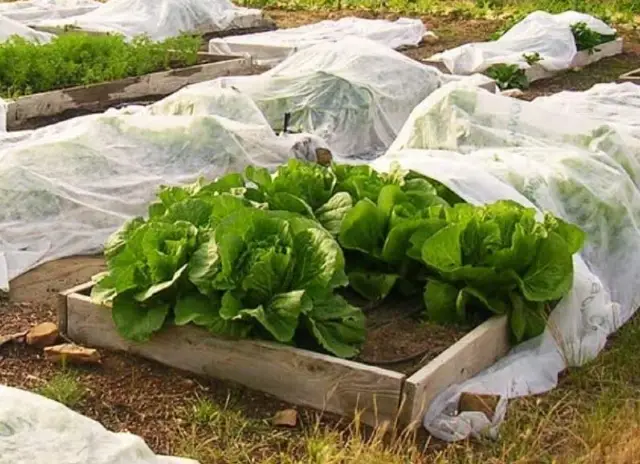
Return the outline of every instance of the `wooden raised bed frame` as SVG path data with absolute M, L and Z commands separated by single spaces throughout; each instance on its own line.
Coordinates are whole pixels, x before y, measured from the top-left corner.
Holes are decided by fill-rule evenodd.
M 91 85 L 74 87 L 29 95 L 7 103 L 6 126 L 9 131 L 31 129 L 76 116 L 103 111 L 108 108 L 127 103 L 155 101 L 167 96 L 187 85 L 214 79 L 221 76 L 250 74 L 253 70 L 252 60 L 246 57 L 222 56 L 200 53 L 200 64 L 192 66 L 168 70 Z
M 239 383 L 247 387 L 267 393 L 293 404 L 306 406 L 348 417 L 358 415 L 361 421 L 372 426 L 384 424 L 410 428 L 419 427 L 424 413 L 434 398 L 449 386 L 467 380 L 505 355 L 509 348 L 507 316 L 495 317 L 478 326 L 449 348 L 409 377 L 398 372 L 271 342 L 252 340 L 226 340 L 217 338 L 197 326 L 169 327 L 158 333 L 147 343 L 130 342 L 118 336 L 109 309 L 94 305 L 88 296 L 93 283 L 87 283 L 60 293 L 58 305 L 58 322 L 60 331 L 73 341 L 87 346 L 127 352 L 196 374 Z
M 569 68 L 561 71 L 548 71 L 539 64 L 534 64 L 525 71 L 527 78 L 530 83 L 540 80 L 550 78 L 562 72 L 585 67 L 606 58 L 618 55 L 623 52 L 623 46 L 624 42 L 622 38 L 617 38 L 615 40 L 601 44 L 595 47 L 597 51 L 591 53 L 587 50 L 579 51 L 574 58 Z M 447 74 L 451 74 L 449 70 L 442 62 L 429 59 L 425 59 L 421 62 L 434 67 Z

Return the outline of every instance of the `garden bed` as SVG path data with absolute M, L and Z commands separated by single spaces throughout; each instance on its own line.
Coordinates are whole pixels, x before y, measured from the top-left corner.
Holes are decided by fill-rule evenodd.
M 58 317 L 60 330 L 75 342 L 93 347 L 123 351 L 204 376 L 233 381 L 253 389 L 273 395 L 290 403 L 307 406 L 349 417 L 361 412 L 361 420 L 370 425 L 388 423 L 416 427 L 433 399 L 448 386 L 466 380 L 491 365 L 508 351 L 509 341 L 506 316 L 492 318 L 465 334 L 462 330 L 437 327 L 429 338 L 417 337 L 407 333 L 411 326 L 410 319 L 396 318 L 400 305 L 394 308 L 389 305 L 379 306 L 368 316 L 372 338 L 388 345 L 372 342 L 366 343 L 360 361 L 352 361 L 280 344 L 255 340 L 227 340 L 215 337 L 203 329 L 194 326 L 170 327 L 158 333 L 148 343 L 137 343 L 125 340 L 117 333 L 108 308 L 96 306 L 89 296 L 93 283 L 86 283 L 60 294 Z M 406 358 L 415 353 L 421 355 L 407 361 L 382 367 L 360 362 L 367 357 L 380 364 L 387 364 L 394 357 Z M 403 307 L 402 314 L 412 313 Z M 406 337 L 399 339 L 400 332 Z
M 597 46 L 595 50 L 582 50 L 577 53 L 569 69 L 583 68 L 599 61 L 603 59 L 621 54 L 623 50 L 623 44 L 624 42 L 622 38 L 618 38 L 612 41 L 603 43 Z M 525 73 L 530 82 L 550 78 L 558 74 L 560 71 L 549 71 L 538 64 L 533 64 Z
M 108 108 L 127 103 L 152 102 L 171 94 L 187 85 L 214 79 L 222 76 L 248 74 L 254 72 L 250 58 L 199 54 L 197 65 L 163 71 L 101 83 L 67 88 L 24 96 L 8 102 L 6 123 L 8 131 L 32 129 L 73 117 L 106 110 Z

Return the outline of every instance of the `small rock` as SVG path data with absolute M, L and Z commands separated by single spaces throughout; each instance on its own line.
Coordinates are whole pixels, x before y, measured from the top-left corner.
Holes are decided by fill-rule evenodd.
M 495 395 L 490 395 L 466 393 L 463 392 L 459 398 L 458 412 L 469 411 L 483 412 L 491 421 L 492 419 L 498 404 L 500 397 Z
M 434 33 L 430 31 L 423 35 L 422 40 L 424 43 L 431 44 L 436 43 L 439 41 L 439 37 Z
M 516 98 L 521 96 L 525 93 L 522 90 L 518 89 L 509 89 L 501 92 L 500 91 L 501 95 L 509 97 Z
M 316 154 L 317 164 L 319 164 L 323 166 L 328 166 L 331 164 L 332 160 L 332 154 L 329 150 L 322 148 L 317 148 L 316 150 Z
M 7 343 L 15 341 L 21 341 L 19 340 L 26 336 L 27 332 L 28 331 L 23 331 L 25 332 L 20 332 L 8 335 L 0 335 L 0 346 L 1 346 Z
M 62 344 L 44 348 L 45 359 L 56 362 L 59 361 L 74 364 L 101 364 L 101 357 L 98 351 L 94 349 L 88 348 L 73 344 Z
M 39 347 L 44 347 L 54 345 L 58 339 L 59 333 L 57 325 L 51 322 L 48 322 L 37 325 L 30 329 L 26 335 L 26 344 Z
M 297 411 L 292 409 L 288 409 L 279 411 L 274 415 L 273 422 L 273 426 L 278 426 L 295 427 L 297 424 Z

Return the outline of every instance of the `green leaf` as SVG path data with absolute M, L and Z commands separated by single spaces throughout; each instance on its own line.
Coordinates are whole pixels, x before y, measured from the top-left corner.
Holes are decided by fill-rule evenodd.
M 187 269 L 187 265 L 186 264 L 177 270 L 169 281 L 162 282 L 151 286 L 144 291 L 137 293 L 134 297 L 135 300 L 141 302 L 147 301 L 156 295 L 172 287 L 177 282 Z
M 409 240 L 410 246 L 407 251 L 408 256 L 418 261 L 422 261 L 422 249 L 426 241 L 437 232 L 447 226 L 447 222 L 443 219 L 437 218 L 428 218 L 430 219 L 421 220 L 421 224 L 411 236 Z
M 369 271 L 354 271 L 348 273 L 349 284 L 358 294 L 371 301 L 377 301 L 385 299 L 393 288 L 398 280 L 399 276 L 395 274 L 378 273 Z
M 450 284 L 432 279 L 428 281 L 425 289 L 424 298 L 428 319 L 440 324 L 453 323 L 458 321 L 456 309 L 459 290 L 454 286 Z
M 312 310 L 304 316 L 306 323 L 317 342 L 330 353 L 342 358 L 351 358 L 358 354 L 359 348 L 365 340 L 365 317 L 360 309 L 350 305 L 342 297 L 332 294 L 326 294 L 322 296 L 314 297 Z
M 193 254 L 188 264 L 188 278 L 197 288 L 202 294 L 209 295 L 214 291 L 213 286 L 213 281 L 215 277 L 221 270 L 221 261 L 219 256 L 217 243 L 214 239 L 210 239 L 202 244 Z
M 91 290 L 91 303 L 98 305 L 104 305 L 109 303 L 114 299 L 117 294 L 113 277 L 107 272 L 93 278 L 95 283 Z
M 312 303 L 310 298 L 306 297 L 304 290 L 300 290 L 281 294 L 275 296 L 266 307 L 260 306 L 254 309 L 241 309 L 238 316 L 243 319 L 252 318 L 257 320 L 277 341 L 286 343 L 292 340 L 298 325 L 298 320 L 301 313 L 310 311 Z
M 314 214 L 310 206 L 301 198 L 286 192 L 277 192 L 268 197 L 268 201 L 270 209 L 288 211 L 313 218 Z
M 572 255 L 568 252 L 567 243 L 556 232 L 550 232 L 547 238 L 541 241 L 536 255 L 529 269 L 518 282 L 520 288 L 525 298 L 530 301 L 537 301 L 541 302 L 559 299 L 570 290 L 573 280 L 573 266 Z
M 185 221 L 199 227 L 206 227 L 211 220 L 212 206 L 203 200 L 192 198 L 175 203 L 168 207 L 163 215 L 160 219 L 165 222 L 172 223 L 179 221 Z
M 238 321 L 226 320 L 221 317 L 219 311 L 221 306 L 221 302 L 219 298 L 211 298 L 196 293 L 182 296 L 177 302 L 174 309 L 175 317 L 175 324 L 180 326 L 192 323 L 196 325 L 204 327 L 213 334 L 230 338 L 246 338 L 251 330 L 251 325 L 243 321 Z
M 295 261 L 291 285 L 291 289 L 328 289 L 338 271 L 344 267 L 344 258 L 337 242 L 328 234 L 316 229 L 308 229 L 297 234 L 294 238 Z
M 247 179 L 263 189 L 268 189 L 271 185 L 272 181 L 270 173 L 267 169 L 253 166 L 250 165 L 245 168 L 245 175 Z
M 449 271 L 462 266 L 462 251 L 460 242 L 460 238 L 463 227 L 459 224 L 453 224 L 438 231 L 425 241 L 423 246 L 421 255 L 423 262 L 439 271 Z
M 314 212 L 315 217 L 319 223 L 333 235 L 338 235 L 341 227 L 342 221 L 347 213 L 353 206 L 353 201 L 350 194 L 346 192 L 340 192 L 331 197 L 328 201 Z
M 568 223 L 548 213 L 547 213 L 544 220 L 545 226 L 548 230 L 556 233 L 563 238 L 567 245 L 569 253 L 573 255 L 579 251 L 583 247 L 585 239 L 585 233 L 578 227 L 573 224 Z
M 137 217 L 128 221 L 117 231 L 109 237 L 104 246 L 104 252 L 105 256 L 108 260 L 120 252 L 131 238 L 134 232 L 138 230 L 144 223 L 144 219 Z
M 381 247 L 384 239 L 385 219 L 374 203 L 368 200 L 361 200 L 346 214 L 343 220 L 339 236 L 339 242 L 344 248 L 362 251 L 371 254 L 376 254 Z
M 504 299 L 494 296 L 490 296 L 475 288 L 467 286 L 460 291 L 460 294 L 465 295 L 467 304 L 470 300 L 474 300 L 478 302 L 484 307 L 495 314 L 506 314 L 509 310 L 508 306 Z
M 212 298 L 196 293 L 183 295 L 178 299 L 174 308 L 174 324 L 181 326 L 191 323 L 201 326 L 206 326 L 213 323 L 220 318 L 219 312 L 221 305 L 220 298 Z
M 512 309 L 510 313 L 510 322 L 511 330 L 514 335 L 517 342 L 522 341 L 525 335 L 526 327 L 527 325 L 526 310 L 523 299 L 518 295 L 512 294 L 511 303 L 512 305 Z
M 112 317 L 119 334 L 126 339 L 138 342 L 143 342 L 148 341 L 153 333 L 161 329 L 168 314 L 170 308 L 168 303 L 156 301 L 143 305 L 132 298 L 129 295 L 125 294 L 116 296 L 113 301 L 112 310 Z
M 377 205 L 381 215 L 385 218 L 385 222 L 389 220 L 394 207 L 399 203 L 407 200 L 407 196 L 398 185 L 386 185 L 381 190 L 377 201 Z

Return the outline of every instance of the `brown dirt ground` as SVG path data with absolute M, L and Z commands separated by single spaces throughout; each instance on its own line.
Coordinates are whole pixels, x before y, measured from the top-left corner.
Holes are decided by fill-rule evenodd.
M 269 397 L 231 384 L 200 378 L 120 353 L 103 353 L 104 363 L 101 367 L 84 368 L 77 371 L 81 381 L 88 389 L 87 397 L 75 408 L 80 412 L 97 420 L 113 431 L 130 431 L 143 437 L 155 452 L 162 453 L 172 452 L 168 438 L 181 418 L 181 413 L 195 397 L 208 397 L 223 405 L 230 394 L 235 406 L 249 417 L 267 421 L 275 411 L 287 407 L 284 403 Z M 0 335 L 23 330 L 36 323 L 54 319 L 55 294 L 61 290 L 82 283 L 105 267 L 100 257 L 76 257 L 47 264 L 13 281 L 9 301 L 0 302 Z M 525 99 L 562 90 L 582 90 L 600 82 L 612 82 L 622 73 L 640 66 L 640 31 L 622 33 L 627 41 L 625 54 L 605 60 L 578 72 L 571 72 L 534 84 Z M 34 390 L 60 370 L 43 360 L 40 350 L 10 343 L 0 347 L 0 383 Z M 426 24 L 440 36 L 440 40 L 406 51 L 407 55 L 417 59 L 424 58 L 444 49 L 470 41 L 484 40 L 499 26 L 499 22 L 458 20 L 454 23 L 423 17 Z M 280 26 L 292 26 L 347 14 L 300 13 L 269 11 Z M 312 417 L 313 413 L 304 410 L 303 417 Z M 452 341 L 460 334 L 449 334 Z M 400 325 L 413 322 L 408 319 Z M 358 16 L 374 16 L 362 13 Z

